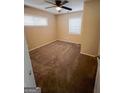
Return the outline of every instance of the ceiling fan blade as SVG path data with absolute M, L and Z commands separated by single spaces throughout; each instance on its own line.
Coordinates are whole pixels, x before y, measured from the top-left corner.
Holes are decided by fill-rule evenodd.
M 67 3 L 69 3 L 69 1 L 65 0 L 64 0 L 61 5 L 63 5 Z
M 46 0 L 44 1 L 50 4 L 57 5 L 54 3 Z
M 71 10 L 70 11 L 73 9 L 65 6 L 60 7 L 63 8 L 67 10 Z
M 51 7 L 46 7 L 45 9 L 57 7 L 55 6 L 49 6 Z

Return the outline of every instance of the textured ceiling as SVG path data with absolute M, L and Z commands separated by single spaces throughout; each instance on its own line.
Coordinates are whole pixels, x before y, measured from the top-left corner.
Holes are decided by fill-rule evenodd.
M 54 14 L 59 14 L 65 13 L 69 12 L 67 10 L 63 9 L 62 10 L 60 13 L 58 13 L 56 9 L 54 8 L 45 9 L 45 7 L 47 7 L 52 6 L 52 5 L 45 2 L 45 0 L 24 0 L 24 4 L 28 6 L 29 6 L 43 10 L 50 12 Z M 83 0 L 67 0 L 70 2 L 64 5 L 73 9 L 72 10 L 71 12 L 82 11 L 83 9 Z M 55 1 L 53 0 L 47 0 L 50 1 Z

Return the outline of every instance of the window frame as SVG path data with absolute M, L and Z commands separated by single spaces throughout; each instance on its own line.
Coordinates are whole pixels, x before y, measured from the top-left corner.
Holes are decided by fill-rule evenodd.
M 79 16 L 75 17 L 70 17 L 68 23 L 69 21 L 69 34 L 78 35 L 82 34 L 81 33 L 81 28 L 82 18 Z M 75 31 L 71 31 L 71 27 L 70 20 L 74 20 L 72 19 L 79 19 L 80 21 L 80 27 L 78 32 L 76 34 L 75 32 L 77 31 L 73 32 Z

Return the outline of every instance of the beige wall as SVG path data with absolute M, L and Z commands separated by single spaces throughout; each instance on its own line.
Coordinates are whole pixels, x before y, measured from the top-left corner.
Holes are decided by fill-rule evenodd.
M 48 26 L 44 27 L 42 26 L 36 27 L 38 26 L 34 27 L 36 26 L 29 27 L 25 26 L 24 28 L 25 34 L 27 41 L 29 50 L 33 49 L 42 45 L 49 42 L 56 40 L 56 17 L 54 15 L 47 12 L 42 11 L 37 9 L 27 7 L 26 6 L 24 11 L 26 15 L 27 14 L 37 16 L 41 16 L 49 18 L 48 19 Z
M 81 44 L 80 43 L 81 38 L 80 40 L 81 36 L 82 35 L 69 34 L 69 17 L 76 17 L 74 16 L 79 17 L 77 16 L 81 17 L 82 13 L 83 12 L 74 12 L 76 13 L 71 13 L 65 14 L 57 15 L 57 39 L 61 40 L 68 41 L 76 43 L 77 43 Z
M 89 2 L 85 2 L 84 5 L 84 10 L 83 15 L 84 13 L 83 18 L 82 30 L 81 43 L 81 53 L 89 54 L 90 55 L 97 56 L 99 51 L 98 52 L 99 47 L 100 37 L 100 4 L 99 0 L 90 0 Z

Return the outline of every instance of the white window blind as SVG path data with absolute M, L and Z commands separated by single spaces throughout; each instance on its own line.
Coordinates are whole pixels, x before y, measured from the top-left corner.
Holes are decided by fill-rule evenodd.
M 39 17 L 35 16 L 25 15 L 24 18 L 24 25 L 27 26 L 47 26 L 48 25 L 48 21 L 47 18 L 43 17 Z
M 79 17 L 73 17 L 75 18 L 70 18 L 69 21 L 69 33 L 74 34 L 80 34 L 81 30 L 81 18 Z

